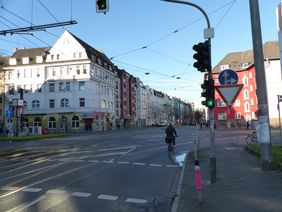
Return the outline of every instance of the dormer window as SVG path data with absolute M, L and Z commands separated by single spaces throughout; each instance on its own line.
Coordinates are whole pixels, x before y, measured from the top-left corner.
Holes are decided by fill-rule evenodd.
M 16 58 L 10 58 L 9 63 L 11 65 L 16 65 L 17 63 L 17 62 Z
M 42 63 L 43 61 L 43 57 L 41 56 L 36 56 L 36 63 Z
M 22 59 L 22 63 L 25 64 L 29 64 L 30 58 L 28 57 L 23 57 Z

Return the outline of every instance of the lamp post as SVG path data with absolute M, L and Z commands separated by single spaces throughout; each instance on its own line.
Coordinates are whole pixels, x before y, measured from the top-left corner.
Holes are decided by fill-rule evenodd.
M 208 80 L 212 80 L 211 60 L 211 38 L 213 38 L 214 37 L 213 28 L 211 28 L 209 19 L 207 14 L 201 7 L 196 4 L 189 2 L 178 0 L 160 0 L 167 2 L 176 3 L 188 5 L 194 7 L 199 10 L 203 14 L 205 18 L 207 23 L 207 27 L 204 31 L 204 38 L 208 40 L 208 44 L 210 53 L 210 59 L 209 57 L 210 62 L 210 66 L 208 70 Z M 211 138 L 210 157 L 210 182 L 215 184 L 216 180 L 216 160 L 215 151 L 214 132 L 214 112 L 213 108 L 209 108 L 209 116 L 210 128 Z

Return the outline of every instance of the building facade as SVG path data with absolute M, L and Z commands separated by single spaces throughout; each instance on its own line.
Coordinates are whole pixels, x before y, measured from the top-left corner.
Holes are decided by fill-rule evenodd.
M 229 54 L 221 60 L 219 64 L 217 64 L 213 70 L 213 77 L 216 86 L 220 86 L 218 79 L 218 75 L 222 70 L 229 69 L 236 71 L 238 78 L 238 84 L 242 84 L 243 87 L 235 101 L 231 107 L 227 107 L 223 99 L 218 92 L 215 92 L 215 99 L 214 118 L 218 127 L 244 127 L 247 121 L 256 120 L 256 113 L 258 106 L 257 92 L 261 92 L 257 88 L 255 66 L 254 68 L 253 50 L 248 50 L 250 51 L 231 53 Z M 267 88 L 269 112 L 270 124 L 273 127 L 277 127 L 279 123 L 278 122 L 277 99 L 277 95 L 282 91 L 281 78 L 281 73 L 278 42 L 274 41 L 270 41 L 263 44 L 265 71 Z

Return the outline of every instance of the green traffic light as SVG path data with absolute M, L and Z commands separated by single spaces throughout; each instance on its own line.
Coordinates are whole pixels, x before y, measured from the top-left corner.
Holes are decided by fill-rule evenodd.
M 209 107 L 213 107 L 214 106 L 213 102 L 214 101 L 210 99 L 206 101 L 206 106 Z

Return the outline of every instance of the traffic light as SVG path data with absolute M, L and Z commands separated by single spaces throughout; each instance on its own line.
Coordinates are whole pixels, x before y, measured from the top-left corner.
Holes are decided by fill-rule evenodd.
M 109 11 L 109 0 L 96 0 L 96 12 L 99 13 L 105 13 Z
M 211 70 L 211 64 L 210 49 L 209 42 L 207 39 L 205 42 L 201 42 L 193 46 L 193 50 L 197 52 L 193 55 L 193 58 L 197 60 L 193 65 L 198 71 L 202 72 L 206 72 L 206 71 L 210 72 Z
M 211 109 L 213 109 L 215 105 L 214 92 L 214 80 L 204 80 L 204 82 L 205 83 L 201 84 L 201 89 L 202 87 L 203 91 L 201 94 L 202 97 L 205 97 L 205 99 L 206 100 L 202 101 L 202 105 L 203 105 Z

